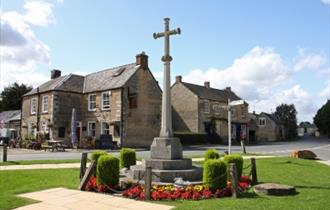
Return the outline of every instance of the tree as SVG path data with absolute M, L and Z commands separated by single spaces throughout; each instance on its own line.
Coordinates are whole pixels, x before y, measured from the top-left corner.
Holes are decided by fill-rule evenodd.
M 314 118 L 314 123 L 318 128 L 320 132 L 321 133 L 329 136 L 330 134 L 330 100 L 328 100 L 327 103 L 322 106 L 317 112 Z
M 296 119 L 297 112 L 294 105 L 293 104 L 287 105 L 289 104 L 282 104 L 278 106 L 277 106 L 274 114 L 277 119 L 281 122 L 284 127 L 285 131 L 285 138 L 288 139 L 293 139 L 297 137 L 297 117 Z
M 19 84 L 15 82 L 15 83 L 9 86 L 4 88 L 0 95 L 0 111 L 13 110 L 21 109 L 22 96 L 26 93 L 33 89 L 31 88 L 33 87 L 23 84 L 19 85 Z

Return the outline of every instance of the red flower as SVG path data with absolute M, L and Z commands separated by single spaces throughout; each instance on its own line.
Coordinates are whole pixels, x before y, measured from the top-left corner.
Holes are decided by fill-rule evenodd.
M 102 193 L 106 192 L 107 188 L 105 185 L 101 184 L 97 187 L 97 191 Z
M 145 200 L 145 193 L 143 192 L 141 192 L 139 196 L 140 201 L 141 200 Z
M 203 198 L 207 199 L 211 197 L 212 197 L 212 192 L 210 190 L 204 189 L 202 193 Z
M 96 177 L 92 176 L 94 177 L 90 177 L 90 179 L 89 179 L 85 189 L 88 191 L 95 191 L 97 185 L 96 182 Z
M 197 200 L 200 199 L 200 195 L 199 192 L 195 191 L 193 191 L 192 198 L 193 200 Z
M 223 195 L 222 191 L 219 189 L 217 189 L 215 193 L 215 197 L 218 198 L 222 197 Z
M 171 196 L 171 199 L 175 200 L 173 199 L 179 199 L 181 196 L 181 190 L 177 188 L 173 193 Z
M 156 191 L 153 191 L 151 194 L 152 199 L 155 200 L 160 200 L 161 197 L 160 192 Z
M 191 197 L 191 192 L 185 192 L 181 194 L 181 198 L 184 199 L 190 199 Z

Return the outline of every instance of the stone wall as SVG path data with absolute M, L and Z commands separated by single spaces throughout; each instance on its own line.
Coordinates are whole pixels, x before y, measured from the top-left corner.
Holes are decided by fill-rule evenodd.
M 161 111 L 161 91 L 156 81 L 149 70 L 139 69 L 128 81 L 124 88 L 123 97 L 123 146 L 128 147 L 149 147 L 154 139 L 152 138 L 159 136 L 160 129 Z M 133 97 L 136 96 L 137 104 L 137 108 L 130 108 L 130 97 Z
M 265 116 L 261 116 L 259 117 L 257 119 L 257 126 L 256 135 L 257 141 L 276 141 L 278 138 L 278 129 L 276 123 L 272 120 Z M 260 117 L 266 119 L 266 124 L 265 126 L 261 125 L 259 125 L 259 119 Z
M 172 113 L 173 130 L 176 132 L 192 132 L 197 133 L 200 131 L 198 125 L 198 117 L 199 119 L 198 112 L 198 97 L 183 85 L 181 83 L 177 83 L 172 86 L 171 91 Z

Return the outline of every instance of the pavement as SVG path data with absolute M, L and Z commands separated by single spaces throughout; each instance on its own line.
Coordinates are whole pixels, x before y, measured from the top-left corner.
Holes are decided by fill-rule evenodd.
M 175 207 L 171 206 L 159 204 L 148 202 L 139 201 L 135 200 L 107 194 L 88 192 L 82 191 L 63 188 L 53 188 L 51 189 L 29 193 L 21 194 L 18 196 L 31 199 L 36 200 L 41 202 L 17 208 L 16 210 L 80 210 L 126 210 L 169 210 Z

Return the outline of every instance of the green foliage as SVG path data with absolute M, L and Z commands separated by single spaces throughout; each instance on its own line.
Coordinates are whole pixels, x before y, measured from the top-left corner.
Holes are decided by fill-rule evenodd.
M 328 100 L 327 103 L 322 106 L 317 112 L 314 118 L 314 123 L 318 128 L 321 133 L 326 135 L 330 135 L 330 100 Z
M 288 140 L 297 138 L 297 117 L 296 119 L 297 112 L 294 105 L 293 104 L 287 105 L 289 104 L 282 104 L 278 106 L 277 106 L 274 114 L 275 116 L 284 127 L 285 131 L 285 138 Z
M 122 148 L 120 151 L 120 166 L 123 167 L 127 168 L 129 169 L 131 165 L 136 165 L 136 153 L 134 149 L 126 148 Z
M 119 169 L 120 171 L 119 164 L 119 159 L 110 155 L 101 155 L 98 160 L 97 168 L 96 171 L 97 183 L 98 185 L 103 184 L 111 186 L 115 186 L 119 184 Z
M 32 87 L 28 86 L 27 86 L 24 84 L 19 85 L 18 83 L 15 83 L 10 86 L 4 88 L 4 89 L 0 94 L 0 111 L 12 110 L 16 110 L 21 109 L 22 97 L 25 94 L 31 90 L 32 90 Z
M 229 167 L 229 163 L 235 163 L 236 165 L 237 170 L 237 174 L 238 178 L 240 178 L 242 174 L 243 166 L 243 157 L 239 154 L 232 154 L 224 156 L 224 160 L 227 164 Z
M 203 171 L 203 183 L 210 188 L 210 190 L 214 191 L 217 189 L 221 189 L 227 186 L 227 166 L 225 162 L 219 159 L 210 159 L 204 162 Z
M 220 158 L 220 154 L 214 149 L 209 149 L 205 152 L 204 156 L 204 160 L 206 161 L 210 159 L 218 159 Z
M 102 150 L 98 150 L 94 151 L 91 155 L 91 159 L 95 161 L 97 163 L 100 156 L 104 155 L 108 155 L 108 153 Z

